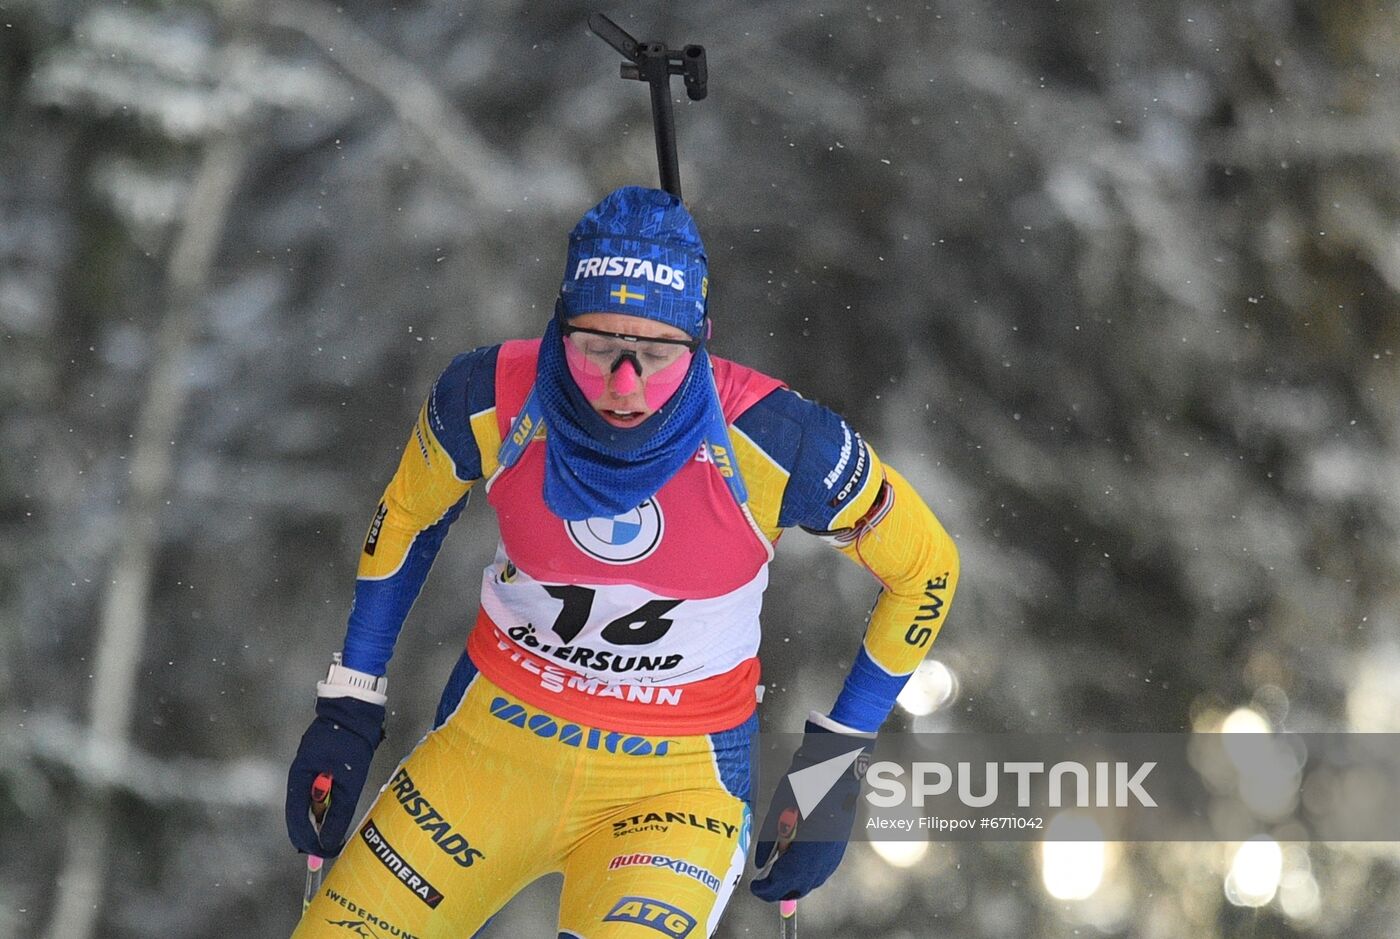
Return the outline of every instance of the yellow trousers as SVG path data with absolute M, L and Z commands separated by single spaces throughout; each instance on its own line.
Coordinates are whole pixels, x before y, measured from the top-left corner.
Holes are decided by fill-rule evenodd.
M 429 733 L 394 773 L 332 867 L 321 890 L 294 933 L 292 939 L 460 939 L 471 936 L 520 889 L 546 873 L 564 874 L 559 923 L 560 939 L 654 939 L 710 936 L 743 870 L 750 839 L 749 754 L 753 722 L 720 734 L 666 737 L 635 736 L 563 721 L 498 689 L 478 673 L 445 723 Z

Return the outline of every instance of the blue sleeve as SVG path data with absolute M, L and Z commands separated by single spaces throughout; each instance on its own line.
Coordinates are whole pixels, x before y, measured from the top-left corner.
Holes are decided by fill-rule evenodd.
M 771 393 L 739 417 L 734 424 L 788 474 L 778 520 L 779 527 L 801 526 L 819 533 L 851 527 L 870 510 L 879 510 L 879 500 L 887 498 L 879 461 L 860 436 L 838 414 L 785 388 Z M 830 716 L 839 723 L 863 731 L 877 731 L 910 675 L 896 675 L 877 664 L 862 644 Z
M 830 713 L 832 719 L 844 725 L 863 732 L 877 732 L 895 705 L 898 696 L 910 678 L 911 674 L 899 675 L 891 674 L 875 662 L 862 645 L 844 682 L 843 687 Z
M 862 438 L 837 413 L 786 388 L 775 390 L 743 413 L 734 424 L 788 474 L 778 519 L 779 527 L 799 526 L 826 531 L 850 503 L 850 499 L 864 488 L 863 484 L 872 467 L 872 457 Z
M 455 503 L 441 519 L 417 534 L 400 570 L 390 577 L 381 580 L 357 579 L 343 649 L 343 665 L 376 676 L 384 675 L 403 624 L 423 585 L 450 526 L 461 513 L 470 498 L 468 494 Z
M 457 477 L 464 481 L 479 479 L 482 474 L 482 458 L 471 427 L 471 416 L 494 407 L 495 399 L 495 376 L 499 344 L 476 349 L 457 356 L 434 383 L 427 400 L 427 417 L 433 433 L 455 463 Z

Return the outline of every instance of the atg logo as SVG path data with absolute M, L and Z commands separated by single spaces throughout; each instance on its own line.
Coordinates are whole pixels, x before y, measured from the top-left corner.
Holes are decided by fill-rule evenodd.
M 594 277 L 622 277 L 632 279 L 643 279 L 656 285 L 670 287 L 679 292 L 685 290 L 685 276 L 683 270 L 658 262 L 631 257 L 605 257 L 580 258 L 573 279 L 578 280 Z
M 657 549 L 664 533 L 664 517 L 655 499 L 649 499 L 634 509 L 613 517 L 597 517 L 579 521 L 566 521 L 566 528 L 571 541 L 584 553 L 606 564 L 621 565 L 635 563 L 649 556 Z
M 694 917 L 674 906 L 654 899 L 632 896 L 623 896 L 605 917 L 603 921 L 633 923 L 649 927 L 672 939 L 682 939 L 689 934 L 697 922 Z

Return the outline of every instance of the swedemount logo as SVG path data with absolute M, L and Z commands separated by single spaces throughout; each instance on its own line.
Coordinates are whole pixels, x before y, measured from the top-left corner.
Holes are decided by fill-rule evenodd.
M 330 925 L 348 930 L 351 934 L 369 939 L 419 939 L 418 936 L 381 917 L 352 900 L 328 888 L 325 892 L 326 897 L 343 908 L 355 918 L 351 919 L 337 920 L 325 919 Z

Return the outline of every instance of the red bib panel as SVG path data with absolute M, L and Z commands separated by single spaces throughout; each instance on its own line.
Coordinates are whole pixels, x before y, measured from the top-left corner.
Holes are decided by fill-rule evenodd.
M 514 466 L 499 473 L 490 483 L 488 499 L 498 514 L 502 545 L 495 562 L 484 571 L 482 614 L 468 644 L 477 667 L 504 690 L 567 719 L 639 733 L 705 733 L 738 725 L 752 713 L 757 679 L 758 616 L 767 579 L 768 545 L 736 501 L 704 447 L 652 496 L 636 508 L 615 517 L 567 522 L 553 514 L 543 500 L 546 436 L 530 442 Z M 534 384 L 539 340 L 503 343 L 496 363 L 497 423 L 503 440 Z M 727 423 L 782 383 L 722 359 L 713 359 L 716 384 Z

